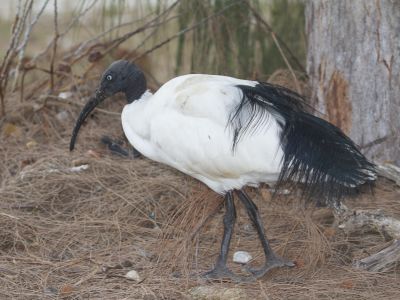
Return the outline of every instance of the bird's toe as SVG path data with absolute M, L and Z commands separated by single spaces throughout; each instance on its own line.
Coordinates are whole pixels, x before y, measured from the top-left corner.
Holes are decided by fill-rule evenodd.
M 202 274 L 201 273 L 201 277 L 207 280 L 229 280 L 238 283 L 246 283 L 255 281 L 253 277 L 237 275 L 227 268 L 225 267 L 223 268 L 215 268 L 209 271 Z
M 287 260 L 282 258 L 278 256 L 273 256 L 272 258 L 268 259 L 268 260 L 264 265 L 264 266 L 260 268 L 256 268 L 246 267 L 246 270 L 252 274 L 255 278 L 259 278 L 263 276 L 271 270 L 276 268 L 283 267 L 294 267 L 295 265 L 293 261 Z
M 129 157 L 129 151 L 128 151 L 121 146 L 120 144 L 109 137 L 108 136 L 104 136 L 101 138 L 101 142 L 108 147 L 109 150 L 114 154 L 124 157 Z

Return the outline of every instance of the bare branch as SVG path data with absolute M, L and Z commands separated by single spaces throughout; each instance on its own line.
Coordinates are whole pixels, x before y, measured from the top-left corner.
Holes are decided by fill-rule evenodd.
M 57 42 L 59 38 L 58 23 L 58 17 L 57 4 L 57 0 L 54 0 L 54 27 L 53 50 L 51 58 L 50 67 L 50 90 L 53 91 L 54 89 L 54 66 L 57 48 Z
M 89 6 L 74 17 L 71 21 L 67 27 L 63 32 L 59 33 L 59 38 L 60 38 L 66 35 L 80 19 L 82 17 L 89 11 L 90 11 L 97 2 L 99 0 L 93 0 L 93 1 Z M 51 48 L 54 42 L 54 39 L 52 39 L 42 52 L 41 52 L 33 57 L 32 62 L 35 62 L 41 57 L 48 52 L 50 48 Z
M 145 52 L 138 56 L 133 59 L 136 60 L 160 48 L 166 44 L 184 34 L 204 25 L 210 20 L 216 17 L 221 15 L 234 6 L 244 1 L 245 0 L 239 0 L 235 2 L 234 2 L 229 5 L 226 6 L 219 11 L 211 15 L 210 15 L 191 26 L 184 29 L 171 36 L 164 40 Z
M 68 55 L 63 58 L 67 59 L 78 54 L 88 47 L 88 45 L 92 45 L 93 43 L 98 41 L 101 38 L 117 29 L 128 26 L 132 25 L 150 16 L 155 13 L 151 13 L 146 16 L 132 21 L 120 24 L 109 29 L 86 41 L 83 42 L 75 51 Z
M 16 67 L 16 71 L 14 75 L 14 81 L 12 86 L 12 90 L 15 90 L 16 84 L 18 79 L 19 73 L 23 59 L 25 55 L 25 50 L 30 37 L 32 31 L 34 27 L 38 21 L 49 1 L 50 0 L 45 0 L 41 8 L 32 21 L 26 28 L 23 41 L 22 41 L 15 51 L 18 52 L 18 62 Z M 31 0 L 30 7 L 30 11 L 32 10 L 32 6 L 33 0 Z
M 283 40 L 275 33 L 270 25 L 261 16 L 257 11 L 257 10 L 252 7 L 248 1 L 249 0 L 246 0 L 246 4 L 248 5 L 254 16 L 267 30 L 269 33 L 275 37 L 276 41 L 275 43 L 279 42 L 279 46 L 280 44 L 290 56 L 300 70 L 305 74 L 307 74 L 307 72 L 305 68 Z

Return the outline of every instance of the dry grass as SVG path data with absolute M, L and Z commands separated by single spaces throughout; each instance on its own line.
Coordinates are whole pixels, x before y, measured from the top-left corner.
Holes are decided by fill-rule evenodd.
M 218 252 L 222 229 L 221 199 L 201 184 L 167 167 L 144 159 L 128 160 L 112 156 L 97 142 L 102 134 L 122 135 L 117 116 L 97 112 L 82 130 L 76 152 L 68 153 L 70 132 L 79 108 L 66 106 L 47 107 L 35 112 L 33 106 L 23 103 L 14 107 L 2 123 L 0 153 L 1 157 L 0 216 L 0 298 L 29 299 L 63 298 L 70 299 L 173 299 L 190 298 L 192 288 L 199 285 L 217 288 L 238 287 L 244 297 L 279 299 L 333 298 L 354 299 L 398 298 L 399 268 L 387 273 L 370 273 L 352 269 L 352 260 L 377 251 L 385 242 L 384 237 L 368 232 L 358 236 L 348 236 L 336 228 L 330 210 L 303 203 L 295 193 L 271 201 L 267 187 L 260 190 L 249 190 L 259 206 L 273 247 L 279 254 L 296 261 L 296 268 L 276 270 L 255 283 L 243 285 L 231 283 L 207 283 L 188 275 L 206 270 L 212 266 Z M 400 216 L 399 190 L 393 183 L 381 178 L 377 184 L 375 195 L 363 194 L 347 205 L 382 209 L 396 216 Z M 241 208 L 232 249 L 250 251 L 255 258 L 254 264 L 261 264 L 262 254 L 257 237 Z M 131 269 L 138 270 L 143 280 L 140 284 L 123 277 Z M 78 173 L 71 172 L 70 168 L 84 163 L 89 164 L 89 169 Z M 56 116 L 63 109 L 69 114 L 67 119 L 59 121 Z M 122 103 L 109 103 L 109 109 L 115 109 Z M 12 130 L 5 128 L 11 123 L 17 127 Z M 99 157 L 95 157 L 86 151 L 95 151 Z M 236 272 L 241 272 L 239 267 L 233 266 Z M 28 143 L 34 140 L 37 146 Z

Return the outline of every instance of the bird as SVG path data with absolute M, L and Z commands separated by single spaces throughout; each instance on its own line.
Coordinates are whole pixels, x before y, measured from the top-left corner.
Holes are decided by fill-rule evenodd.
M 173 78 L 160 87 L 154 94 L 147 90 L 146 78 L 141 69 L 131 61 L 119 60 L 112 63 L 102 74 L 98 87 L 79 115 L 71 136 L 70 151 L 74 149 L 78 133 L 83 122 L 99 103 L 118 93 L 124 93 L 127 103 L 120 114 L 124 134 L 137 153 L 157 162 L 168 165 L 202 182 L 224 199 L 226 213 L 223 218 L 223 235 L 219 254 L 213 269 L 201 275 L 209 279 L 225 278 L 240 282 L 244 282 L 262 277 L 274 268 L 295 266 L 293 262 L 280 256 L 274 252 L 266 236 L 258 208 L 244 189 L 248 186 L 257 187 L 264 183 L 279 187 L 298 183 L 303 186 L 303 197 L 325 199 L 328 204 L 335 203 L 364 184 L 371 184 L 376 178 L 376 167 L 360 151 L 352 140 L 339 128 L 314 114 L 304 97 L 285 87 L 265 82 L 240 79 L 221 75 L 189 74 Z M 227 267 L 230 244 L 236 218 L 235 195 L 242 202 L 256 230 L 264 252 L 265 262 L 260 268 L 247 268 L 249 275 L 237 275 Z M 113 150 L 126 155 L 117 143 L 104 139 Z

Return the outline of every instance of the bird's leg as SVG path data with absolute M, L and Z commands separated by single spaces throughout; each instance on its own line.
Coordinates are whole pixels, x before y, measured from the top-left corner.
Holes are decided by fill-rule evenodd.
M 220 252 L 215 265 L 213 269 L 203 274 L 205 278 L 212 279 L 225 278 L 229 278 L 236 281 L 244 281 L 241 277 L 236 275 L 231 271 L 226 266 L 230 243 L 233 231 L 236 218 L 236 212 L 233 197 L 232 191 L 229 191 L 225 196 L 226 212 L 223 220 L 224 228 L 223 240 L 222 240 Z
M 131 151 L 122 147 L 119 143 L 113 140 L 109 137 L 108 136 L 104 136 L 101 138 L 101 142 L 107 146 L 110 151 L 114 154 L 128 158 L 133 158 L 131 159 L 139 158 L 142 154 L 133 147 Z
M 257 207 L 247 194 L 242 190 L 235 191 L 246 208 L 249 217 L 253 223 L 256 228 L 258 235 L 262 245 L 266 260 L 266 261 L 263 267 L 259 269 L 248 268 L 249 273 L 250 272 L 257 278 L 261 277 L 265 274 L 270 270 L 277 267 L 290 266 L 291 268 L 295 264 L 291 261 L 286 260 L 282 258 L 275 253 L 270 246 L 265 234 L 265 231 Z

